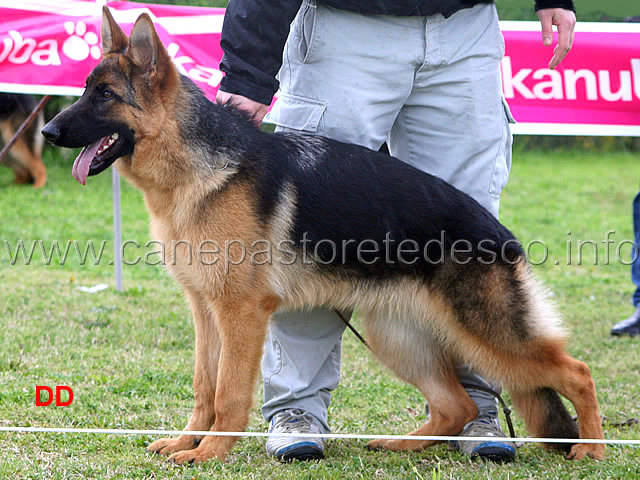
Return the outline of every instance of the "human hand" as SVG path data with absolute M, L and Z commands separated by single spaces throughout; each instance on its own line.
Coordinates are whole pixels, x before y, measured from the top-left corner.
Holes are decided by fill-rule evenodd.
M 574 30 L 576 22 L 575 12 L 562 8 L 550 8 L 537 10 L 537 15 L 541 23 L 543 44 L 546 46 L 552 45 L 553 39 L 553 26 L 556 25 L 558 32 L 558 43 L 554 49 L 553 56 L 549 64 L 551 70 L 555 69 L 568 53 L 572 46 L 574 38 Z
M 216 103 L 220 105 L 228 104 L 228 105 L 248 113 L 250 118 L 256 127 L 260 126 L 264 117 L 268 113 L 269 106 L 255 101 L 241 95 L 233 94 L 219 90 L 218 91 L 216 97 Z

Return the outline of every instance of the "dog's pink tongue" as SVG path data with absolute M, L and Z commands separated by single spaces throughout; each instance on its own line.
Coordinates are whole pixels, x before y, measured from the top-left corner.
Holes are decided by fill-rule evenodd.
M 82 150 L 74 162 L 72 172 L 75 179 L 82 184 L 86 186 L 86 181 L 92 161 L 100 146 L 104 139 L 101 139 L 83 148 Z

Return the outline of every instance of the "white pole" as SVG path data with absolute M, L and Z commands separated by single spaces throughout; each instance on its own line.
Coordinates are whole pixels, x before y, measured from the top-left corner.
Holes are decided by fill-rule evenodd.
M 122 268 L 121 247 L 122 243 L 121 226 L 121 213 L 120 190 L 120 178 L 118 170 L 114 167 L 112 169 L 113 212 L 114 234 L 114 255 L 115 277 L 115 285 L 117 291 L 122 291 L 123 287 L 122 276 Z

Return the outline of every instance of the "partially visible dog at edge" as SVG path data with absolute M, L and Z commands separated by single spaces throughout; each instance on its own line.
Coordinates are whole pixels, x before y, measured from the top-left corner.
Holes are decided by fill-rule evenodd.
M 39 133 L 44 124 L 44 116 L 41 111 L 35 121 L 22 133 L 5 158 L 2 163 L 14 170 L 16 184 L 27 184 L 32 183 L 35 188 L 43 187 L 46 183 L 47 175 L 42 159 L 43 138 Z M 4 145 L 8 144 L 24 121 L 38 104 L 36 98 L 31 95 L 0 92 L 0 132 Z
M 113 165 L 142 192 L 151 217 L 153 238 L 168 245 L 166 264 L 187 295 L 195 326 L 195 407 L 185 430 L 245 431 L 256 386 L 268 320 L 276 310 L 322 306 L 345 310 L 357 308 L 362 315 L 372 351 L 391 371 L 420 390 L 429 402 L 430 419 L 409 435 L 457 435 L 478 410 L 456 378 L 455 365 L 467 364 L 486 377 L 503 383 L 531 433 L 537 437 L 602 439 L 601 418 L 589 367 L 565 353 L 566 335 L 544 289 L 535 279 L 514 236 L 473 199 L 448 184 L 385 154 L 316 136 L 260 132 L 240 111 L 211 103 L 191 81 L 178 73 L 146 13 L 139 17 L 128 39 L 105 7 L 102 26 L 103 59 L 88 77 L 83 97 L 44 126 L 43 135 L 56 145 L 69 148 L 84 147 L 73 165 L 73 174 L 80 183 Z M 225 458 L 236 437 L 184 435 L 156 440 L 148 448 L 179 464 Z M 567 452 L 569 459 L 604 458 L 603 443 L 548 444 Z M 422 450 L 437 441 L 392 439 L 371 441 L 368 447 L 392 450 Z M 392 249 L 376 256 L 372 245 L 398 244 L 414 241 L 424 251 Z M 194 260 L 190 247 L 207 244 L 210 255 Z M 565 396 L 576 408 L 578 427 L 558 396 Z M 225 262 L 211 249 L 230 245 Z M 271 257 L 265 245 L 284 246 Z M 472 246 L 460 254 L 460 241 Z

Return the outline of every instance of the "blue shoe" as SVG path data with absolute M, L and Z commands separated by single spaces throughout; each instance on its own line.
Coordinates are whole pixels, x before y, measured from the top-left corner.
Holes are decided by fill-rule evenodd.
M 282 461 L 322 459 L 324 455 L 324 440 L 320 438 L 287 436 L 282 437 L 270 436 L 266 443 L 267 454 Z M 323 433 L 323 429 L 319 421 L 310 413 L 297 409 L 287 409 L 276 413 L 271 419 L 268 433 Z
M 495 441 L 458 441 L 452 442 L 457 449 L 462 452 L 469 455 L 473 458 L 478 458 L 499 463 L 507 463 L 513 461 L 516 456 L 516 448 L 514 443 L 507 440 L 508 437 L 503 433 L 500 427 L 495 414 L 491 416 L 491 412 L 480 412 L 477 419 L 467 424 L 459 436 L 478 437 L 496 437 Z

